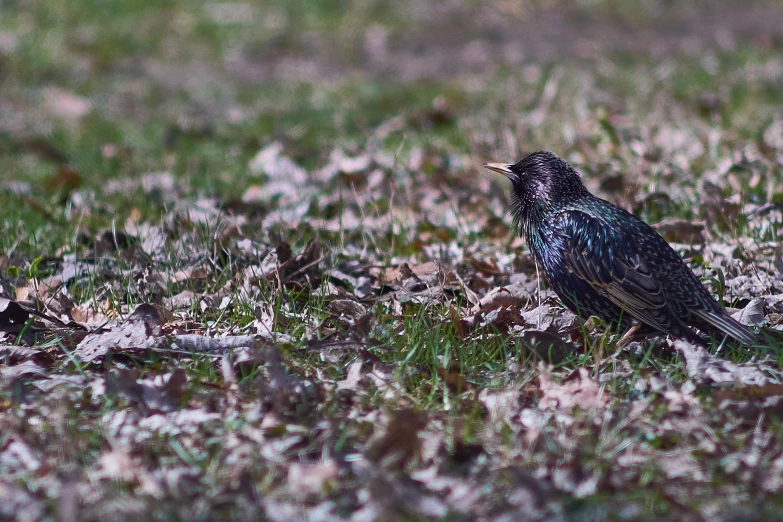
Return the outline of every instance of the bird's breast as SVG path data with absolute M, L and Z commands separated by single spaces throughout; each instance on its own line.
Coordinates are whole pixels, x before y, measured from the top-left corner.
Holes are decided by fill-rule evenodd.
M 567 238 L 559 231 L 544 223 L 536 227 L 532 227 L 526 239 L 529 247 L 548 275 L 552 272 L 558 270 L 562 267 L 562 263 L 566 247 L 566 242 Z

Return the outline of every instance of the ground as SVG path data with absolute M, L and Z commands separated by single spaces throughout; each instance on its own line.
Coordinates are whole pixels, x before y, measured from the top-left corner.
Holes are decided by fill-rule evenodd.
M 0 238 L 0 519 L 31 520 L 682 520 L 770 520 L 783 504 L 783 394 L 780 343 L 754 347 L 714 344 L 707 349 L 665 337 L 624 340 L 595 318 L 574 318 L 548 288 L 510 218 L 507 180 L 480 167 L 484 161 L 515 161 L 533 150 L 550 149 L 577 167 L 589 189 L 649 222 L 671 243 L 735 317 L 756 329 L 783 330 L 783 23 L 781 2 L 553 1 L 269 0 L 262 3 L 136 0 L 95 2 L 41 0 L 0 3 L 0 202 L 5 210 Z

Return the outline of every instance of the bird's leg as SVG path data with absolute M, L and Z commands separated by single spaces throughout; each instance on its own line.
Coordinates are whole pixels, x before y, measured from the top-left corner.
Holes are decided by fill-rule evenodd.
M 635 322 L 623 335 L 617 344 L 618 349 L 623 347 L 630 342 L 633 337 L 640 328 L 641 327 L 640 323 Z

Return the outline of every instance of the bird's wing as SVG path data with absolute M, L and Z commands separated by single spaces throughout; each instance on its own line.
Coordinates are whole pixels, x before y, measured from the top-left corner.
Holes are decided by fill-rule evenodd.
M 718 330 L 725 334 L 733 337 L 742 343 L 750 345 L 759 344 L 763 344 L 763 338 L 757 335 L 723 311 L 719 312 L 710 310 L 700 309 L 690 311 L 700 322 Z
M 668 305 L 664 290 L 648 264 L 638 253 L 631 239 L 624 232 L 610 227 L 593 217 L 581 212 L 570 212 L 562 229 L 566 243 L 564 258 L 565 265 L 598 292 L 605 296 L 632 317 L 660 331 L 673 333 L 681 331 L 684 327 Z

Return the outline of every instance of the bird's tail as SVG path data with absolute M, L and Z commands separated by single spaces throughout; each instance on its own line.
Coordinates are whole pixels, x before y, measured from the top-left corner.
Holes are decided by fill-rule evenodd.
M 703 323 L 711 329 L 716 329 L 744 344 L 752 345 L 763 344 L 764 340 L 748 328 L 732 318 L 725 313 L 719 313 L 705 310 L 692 312 L 698 317 L 699 321 Z

